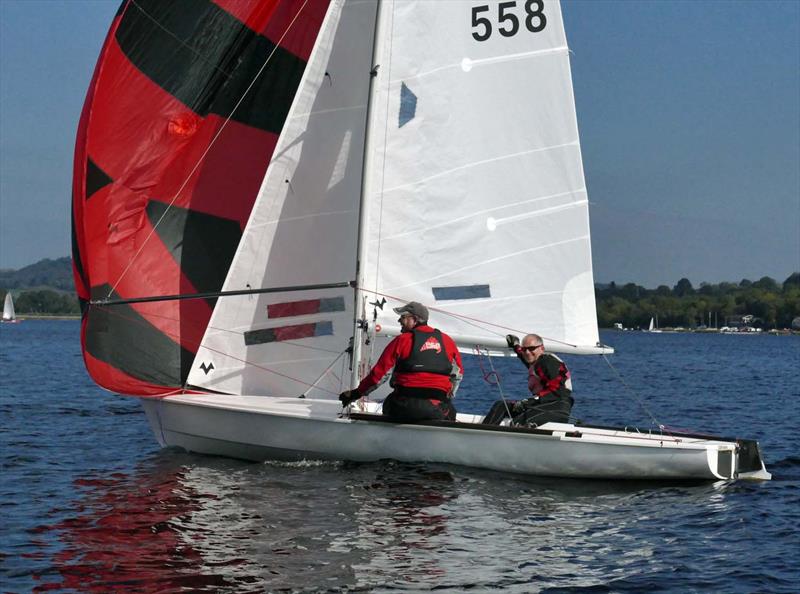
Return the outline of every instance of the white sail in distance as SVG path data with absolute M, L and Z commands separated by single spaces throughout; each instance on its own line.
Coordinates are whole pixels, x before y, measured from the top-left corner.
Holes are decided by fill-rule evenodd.
M 8 292 L 5 297 L 2 318 L 5 321 L 12 321 L 16 319 L 12 295 Z

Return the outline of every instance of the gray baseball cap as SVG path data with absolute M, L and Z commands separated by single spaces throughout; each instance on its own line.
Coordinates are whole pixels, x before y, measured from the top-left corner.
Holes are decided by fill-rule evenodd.
M 401 307 L 393 308 L 393 311 L 398 314 L 408 313 L 414 315 L 420 322 L 427 322 L 429 314 L 427 308 L 420 303 L 412 301 Z

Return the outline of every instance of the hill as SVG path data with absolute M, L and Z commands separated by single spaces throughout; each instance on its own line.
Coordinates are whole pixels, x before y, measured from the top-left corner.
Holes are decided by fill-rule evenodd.
M 53 259 L 45 259 L 17 270 L 4 269 L 0 271 L 0 288 L 17 290 L 22 289 L 43 289 L 47 288 L 74 293 L 71 258 L 67 257 Z

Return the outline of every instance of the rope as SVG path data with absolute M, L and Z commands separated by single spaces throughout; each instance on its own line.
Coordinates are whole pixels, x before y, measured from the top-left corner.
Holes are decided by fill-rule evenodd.
M 181 185 L 156 223 L 152 227 L 150 231 L 117 280 L 111 288 L 106 298 L 109 299 L 151 238 L 190 180 L 227 126 L 232 117 L 254 85 L 278 49 L 281 43 L 292 27 L 304 9 L 309 0 L 305 0 L 268 56 L 224 121 Z
M 484 326 L 491 326 L 517 334 L 527 334 L 526 331 L 502 325 L 455 313 L 442 309 L 434 307 L 428 307 L 429 310 L 459 319 L 475 327 L 492 333 L 498 336 L 505 336 L 505 332 L 499 332 Z M 356 290 L 369 293 L 403 303 L 407 302 L 410 300 L 373 290 L 367 289 L 363 287 L 357 287 Z M 543 340 L 568 346 L 577 349 L 577 345 L 553 338 L 542 336 Z
M 495 384 L 498 388 L 501 398 L 510 420 L 513 416 L 507 400 L 505 398 L 501 383 L 501 377 L 495 369 L 493 365 L 492 357 L 488 354 L 488 349 L 486 349 L 486 353 L 483 352 L 480 345 L 475 345 L 474 351 L 477 356 L 479 365 L 484 381 L 490 385 Z M 483 359 L 484 355 L 487 359 L 491 368 L 490 372 L 486 373 L 483 366 Z M 494 381 L 490 379 L 494 377 Z

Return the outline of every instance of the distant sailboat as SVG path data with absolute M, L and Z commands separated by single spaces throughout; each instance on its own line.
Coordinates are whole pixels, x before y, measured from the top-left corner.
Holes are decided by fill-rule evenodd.
M 2 317 L 2 323 L 19 323 L 15 315 L 15 311 L 14 307 L 13 300 L 11 293 L 6 293 Z
M 658 326 L 655 318 L 651 317 L 651 318 L 648 329 L 644 331 L 654 333 L 659 333 L 663 332 L 656 326 Z

